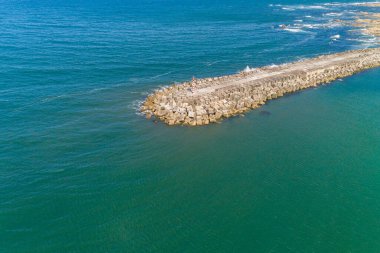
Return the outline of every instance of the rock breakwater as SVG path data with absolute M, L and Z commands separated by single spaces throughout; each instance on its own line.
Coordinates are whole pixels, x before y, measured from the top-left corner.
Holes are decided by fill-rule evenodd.
M 380 66 L 380 48 L 370 48 L 372 49 L 354 50 L 335 54 L 325 55 L 292 63 L 249 69 L 237 74 L 210 78 L 196 79 L 161 89 L 148 96 L 141 107 L 141 111 L 145 114 L 147 118 L 155 117 L 170 125 L 184 125 L 197 126 L 210 124 L 232 116 L 240 114 L 263 105 L 266 101 L 280 97 L 285 94 L 320 85 L 341 78 L 346 77 L 366 69 Z

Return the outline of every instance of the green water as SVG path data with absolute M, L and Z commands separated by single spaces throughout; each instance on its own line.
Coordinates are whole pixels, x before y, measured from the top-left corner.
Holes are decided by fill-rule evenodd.
M 152 186 L 150 194 L 144 194 L 134 199 L 134 204 L 143 203 L 148 199 L 149 205 L 136 210 L 137 222 L 125 223 L 126 227 L 144 225 L 143 232 L 136 237 L 143 238 L 147 230 L 153 236 L 157 249 L 164 248 L 179 252 L 183 251 L 244 252 L 377 252 L 380 246 L 380 211 L 379 128 L 380 118 L 375 115 L 380 108 L 378 80 L 380 72 L 376 70 L 351 78 L 344 82 L 271 102 L 261 109 L 271 112 L 271 116 L 260 116 L 260 112 L 253 112 L 242 118 L 237 118 L 220 125 L 194 129 L 177 128 L 168 130 L 157 140 L 152 140 L 152 149 L 160 149 L 161 139 L 168 139 L 164 146 L 169 148 L 164 156 L 157 157 L 143 164 L 154 174 L 155 168 L 166 168 L 167 175 Z M 138 248 L 143 244 L 137 243 Z
M 123 252 L 127 249 L 133 252 L 376 252 L 380 247 L 380 159 L 380 118 L 377 114 L 380 110 L 379 70 L 371 70 L 331 85 L 308 90 L 273 101 L 258 110 L 222 123 L 199 128 L 169 127 L 147 121 L 133 131 L 144 139 L 132 146 L 119 146 L 120 154 L 111 150 L 96 154 L 97 146 L 121 142 L 124 134 L 111 132 L 116 126 L 101 134 L 95 133 L 82 134 L 76 141 L 80 147 L 73 146 L 65 151 L 74 153 L 77 148 L 87 147 L 88 153 L 76 158 L 75 170 L 57 171 L 29 186 L 36 192 L 28 192 L 26 197 L 7 201 L 25 207 L 12 211 L 14 218 L 7 217 L 7 209 L 2 209 L 1 224 L 7 231 L 2 237 L 6 245 L 15 236 L 22 240 L 22 244 L 13 244 L 15 251 L 22 245 L 40 252 L 50 251 L 75 252 Z M 89 142 L 89 137 L 108 141 Z M 42 191 L 47 184 L 51 190 Z M 259 113 L 265 109 L 270 115 Z M 37 153 L 47 156 L 38 148 Z M 62 187 L 68 184 L 73 187 Z
M 167 130 L 156 140 L 151 140 L 152 150 L 159 149 L 164 138 L 167 151 L 164 156 L 155 157 L 143 163 L 142 167 L 148 167 L 151 175 L 157 170 L 167 175 L 151 186 L 150 193 L 132 198 L 136 212 L 132 223 L 124 223 L 125 229 L 136 226 L 137 238 L 146 238 L 145 244 L 154 239 L 153 249 L 166 249 L 177 252 L 185 251 L 238 252 L 377 252 L 380 246 L 380 212 L 379 127 L 380 119 L 376 114 L 380 108 L 378 80 L 380 72 L 376 70 L 349 79 L 331 86 L 308 91 L 272 102 L 261 109 L 271 112 L 271 116 L 260 116 L 259 112 L 253 112 L 242 118 L 237 118 L 220 125 L 194 129 L 179 128 Z M 137 248 L 142 247 L 144 240 L 134 244 Z M 148 199 L 149 206 L 144 205 Z

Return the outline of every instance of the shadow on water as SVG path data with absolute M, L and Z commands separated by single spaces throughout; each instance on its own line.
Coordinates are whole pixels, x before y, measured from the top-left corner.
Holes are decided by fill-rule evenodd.
M 261 116 L 270 116 L 272 113 L 268 111 L 267 111 L 263 110 L 265 111 L 260 111 L 259 114 Z

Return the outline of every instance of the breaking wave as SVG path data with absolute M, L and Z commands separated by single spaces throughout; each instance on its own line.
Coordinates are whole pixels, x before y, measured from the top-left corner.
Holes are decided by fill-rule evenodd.
M 292 11 L 297 10 L 325 10 L 329 9 L 328 7 L 321 5 L 283 5 L 277 4 L 279 5 L 271 5 L 271 7 L 276 6 L 274 7 L 279 7 L 284 10 L 288 10 Z
M 308 32 L 303 30 L 299 28 L 285 28 L 282 30 L 294 33 L 308 33 Z
M 325 31 L 329 31 L 326 39 L 330 39 L 329 43 L 331 46 L 334 41 L 347 42 L 349 47 L 362 48 L 372 47 L 380 42 L 374 37 L 366 30 L 355 26 L 355 21 L 363 15 L 363 13 L 375 13 L 376 8 L 372 7 L 380 7 L 380 1 L 369 1 L 365 2 L 360 2 L 344 3 L 334 2 L 319 4 L 312 4 L 308 5 L 304 4 L 289 4 L 285 5 L 279 4 L 272 4 L 268 6 L 278 10 L 293 11 L 286 15 L 292 16 L 293 20 L 293 24 L 278 24 L 279 29 L 295 34 L 300 33 L 313 33 L 321 35 L 325 33 Z M 344 33 L 344 37 L 340 36 Z
M 144 100 L 139 99 L 134 101 L 128 106 L 128 108 L 133 110 L 134 111 L 136 115 L 140 116 L 144 116 L 144 115 L 141 111 L 140 109 L 142 105 L 144 102 Z

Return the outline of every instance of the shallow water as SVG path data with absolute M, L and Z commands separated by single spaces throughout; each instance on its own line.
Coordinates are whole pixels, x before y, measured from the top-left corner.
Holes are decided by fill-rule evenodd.
M 351 20 L 349 13 L 369 9 L 350 4 L 280 1 L 261 3 L 245 1 L 111 1 L 105 3 L 98 1 L 0 1 L 0 141 L 0 252 L 328 252 L 380 252 L 380 115 L 379 69 L 370 70 L 326 86 L 307 90 L 272 101 L 258 110 L 211 125 L 197 128 L 171 127 L 145 120 L 137 111 L 139 104 L 153 89 L 192 78 L 230 74 L 249 67 L 283 63 L 320 54 L 374 46 L 373 39 L 350 27 L 333 25 L 333 20 L 339 15 Z M 290 25 L 287 30 L 278 29 L 281 24 Z

